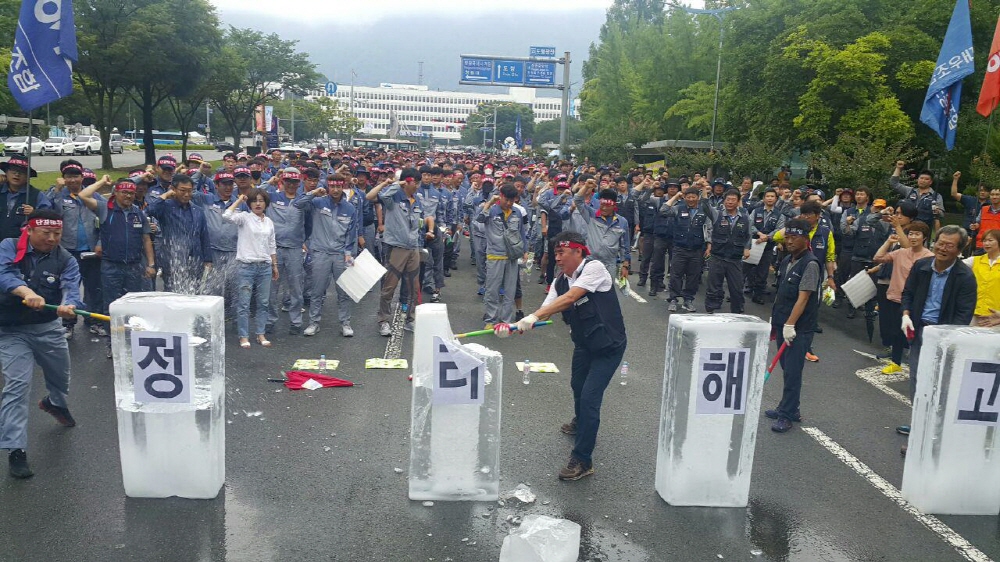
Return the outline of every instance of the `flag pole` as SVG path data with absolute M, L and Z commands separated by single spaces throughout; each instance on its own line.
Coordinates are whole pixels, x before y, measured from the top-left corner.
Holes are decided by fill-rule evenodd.
M 987 136 L 986 141 L 983 147 L 982 155 L 987 155 L 988 147 L 991 138 L 993 119 L 995 112 L 995 107 L 994 110 L 990 112 L 990 115 L 988 123 L 988 132 Z
M 33 110 L 28 112 L 28 128 L 26 157 L 28 165 L 28 169 L 26 173 L 27 177 L 27 182 L 25 198 L 25 204 L 31 205 L 30 199 L 31 189 L 31 160 L 32 148 Z

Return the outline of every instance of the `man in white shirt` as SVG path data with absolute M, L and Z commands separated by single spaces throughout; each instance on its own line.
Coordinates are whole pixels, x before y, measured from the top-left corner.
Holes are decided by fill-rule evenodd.
M 535 323 L 560 312 L 570 328 L 574 347 L 572 364 L 571 383 L 574 399 L 575 416 L 571 422 L 562 426 L 561 430 L 566 434 L 575 435 L 575 443 L 568 465 L 560 471 L 558 477 L 562 480 L 577 480 L 594 473 L 592 455 L 600 422 L 600 410 L 604 393 L 623 357 L 627 344 L 624 322 L 610 273 L 601 263 L 588 257 L 590 253 L 583 235 L 565 230 L 553 239 L 554 257 L 561 273 L 554 281 L 546 298 L 541 307 L 513 325 L 499 324 L 493 329 L 498 337 L 508 337 L 512 329 L 522 334 L 532 329 Z

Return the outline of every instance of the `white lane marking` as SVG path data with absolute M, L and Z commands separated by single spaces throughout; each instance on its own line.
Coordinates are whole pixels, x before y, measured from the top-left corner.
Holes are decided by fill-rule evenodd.
M 856 376 L 867 382 L 882 392 L 908 406 L 912 406 L 911 400 L 906 396 L 889 387 L 886 383 L 900 382 L 909 380 L 908 370 L 904 366 L 904 370 L 898 373 L 890 375 L 885 375 L 881 373 L 883 366 L 873 366 L 856 371 Z
M 825 448 L 841 461 L 863 477 L 886 497 L 895 503 L 904 511 L 937 535 L 970 562 L 994 562 L 991 558 L 979 550 L 955 531 L 934 516 L 923 513 L 903 498 L 901 492 L 890 483 L 820 430 L 814 427 L 803 427 L 801 429 Z
M 862 356 L 878 361 L 882 361 L 874 354 L 869 353 L 860 351 L 855 349 L 854 352 Z

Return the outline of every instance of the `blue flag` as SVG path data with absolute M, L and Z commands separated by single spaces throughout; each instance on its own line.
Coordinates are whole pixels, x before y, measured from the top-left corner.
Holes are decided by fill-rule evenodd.
M 8 80 L 8 87 L 15 100 L 24 111 L 29 111 L 72 94 L 73 89 L 72 78 L 72 63 L 78 59 L 72 0 L 23 0 L 14 40 Z
M 962 79 L 974 72 L 974 60 L 969 8 L 969 0 L 957 0 L 929 86 L 921 113 L 920 120 L 938 133 L 945 142 L 947 149 L 951 150 L 954 146 L 960 102 Z
M 521 122 L 521 118 L 519 114 L 516 119 L 515 130 L 515 142 L 518 149 L 523 149 L 522 133 Z

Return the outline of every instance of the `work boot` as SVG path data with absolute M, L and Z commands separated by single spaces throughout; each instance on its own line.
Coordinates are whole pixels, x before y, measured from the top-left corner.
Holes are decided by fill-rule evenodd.
M 575 435 L 577 432 L 577 420 L 575 416 L 570 422 L 561 426 L 560 431 L 565 434 L 570 435 Z
M 39 401 L 39 408 L 54 417 L 59 424 L 68 427 L 75 427 L 76 423 L 74 419 L 67 408 L 59 407 L 52 404 L 48 396 Z
M 592 475 L 594 471 L 592 464 L 586 464 L 572 456 L 571 455 L 568 465 L 559 472 L 558 477 L 560 480 L 569 481 L 575 481 L 587 476 Z
M 33 473 L 28 464 L 26 456 L 26 452 L 22 449 L 13 449 L 9 455 L 9 472 L 12 477 L 20 479 L 26 479 L 32 477 Z

